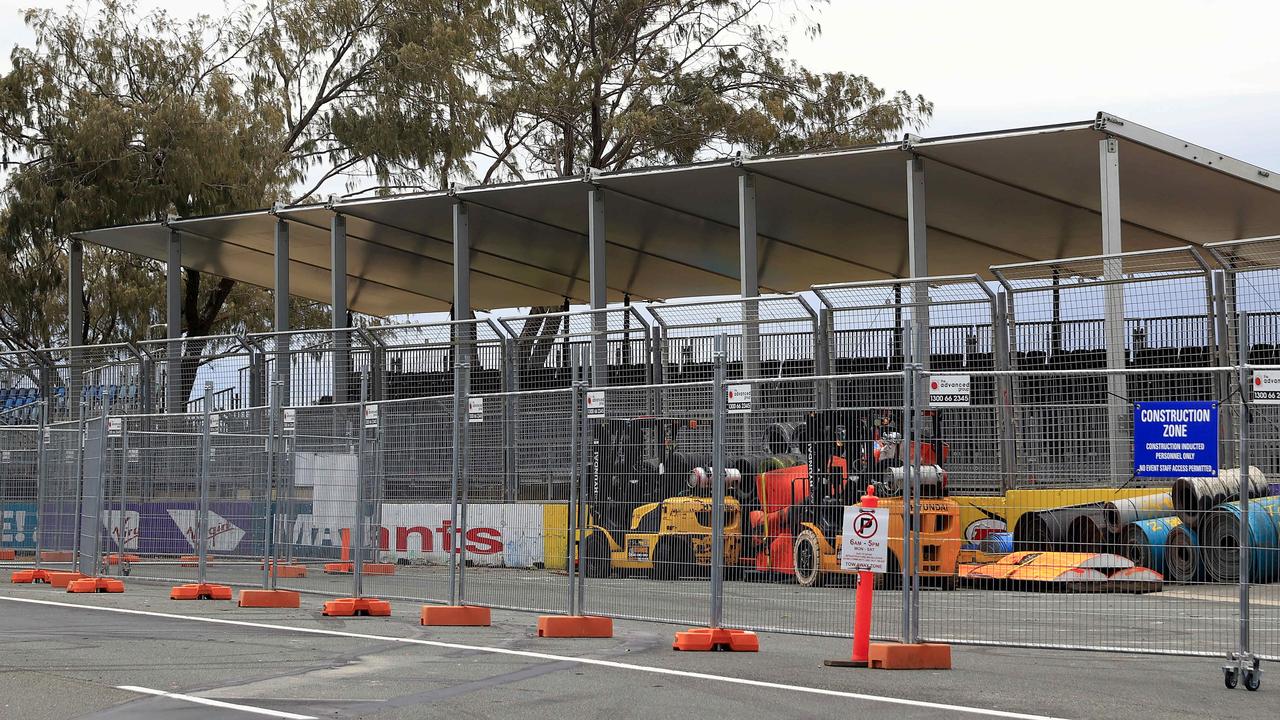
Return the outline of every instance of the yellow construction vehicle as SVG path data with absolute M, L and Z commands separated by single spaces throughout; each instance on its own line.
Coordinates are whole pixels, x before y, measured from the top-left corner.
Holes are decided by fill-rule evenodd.
M 593 429 L 591 452 L 591 484 L 587 491 L 588 522 L 581 536 L 579 566 L 587 577 L 605 577 L 615 572 L 648 574 L 657 579 L 671 579 L 707 573 L 711 563 L 713 501 L 711 497 L 707 456 L 677 451 L 676 440 L 679 433 L 699 430 L 697 422 L 654 418 L 617 418 L 600 421 Z M 738 565 L 742 519 L 740 502 L 728 495 L 724 501 L 724 567 Z M 733 485 L 741 476 L 736 470 L 728 470 L 726 479 Z

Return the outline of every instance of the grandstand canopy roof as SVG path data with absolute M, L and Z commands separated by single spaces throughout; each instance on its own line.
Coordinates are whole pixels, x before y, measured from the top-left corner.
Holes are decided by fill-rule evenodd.
M 585 300 L 588 296 L 588 188 L 605 188 L 607 286 L 610 301 L 628 292 L 640 300 L 738 293 L 738 174 L 748 171 L 756 180 L 761 291 L 796 291 L 821 283 L 907 276 L 907 160 L 923 157 L 927 187 L 927 238 L 930 275 L 988 274 L 989 265 L 1097 254 L 1101 249 L 1099 139 L 1114 138 L 1119 144 L 1123 249 L 1129 250 L 1201 244 L 1280 232 L 1280 179 L 1268 171 L 1101 112 L 1096 119 L 1058 125 L 936 138 L 910 138 L 898 143 L 780 157 L 729 159 L 689 165 L 593 174 L 590 178 L 563 178 L 431 192 L 89 230 L 76 234 L 84 241 L 165 261 L 170 227 L 181 232 L 183 266 L 271 288 L 276 217 L 289 221 L 291 294 L 326 302 L 330 299 L 329 228 L 334 212 L 347 216 L 349 305 L 354 311 L 387 315 L 448 309 L 452 295 L 452 204 L 456 196 L 468 204 L 471 224 L 473 306 L 486 309 Z

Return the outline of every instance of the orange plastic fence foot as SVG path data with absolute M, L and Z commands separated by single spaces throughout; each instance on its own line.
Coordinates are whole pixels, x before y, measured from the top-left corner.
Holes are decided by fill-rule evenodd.
M 279 578 L 302 578 L 307 577 L 307 570 L 306 566 L 298 564 L 290 564 L 262 563 L 259 568 L 268 569 L 272 576 Z
M 123 593 L 125 589 L 123 581 L 114 578 L 96 577 L 83 577 L 69 582 L 67 586 L 67 592 L 72 593 Z
M 469 606 L 440 606 L 424 605 L 421 610 L 420 624 L 424 626 L 463 626 L 486 627 L 491 625 L 491 615 L 489 607 Z
M 238 607 L 271 608 L 300 608 L 300 596 L 298 592 L 283 590 L 241 590 Z
M 118 554 L 111 554 L 104 557 L 104 560 L 107 565 L 117 565 L 122 561 L 129 563 L 135 563 L 140 562 L 140 556 L 133 554 L 125 554 L 122 556 Z
M 0 561 L 11 561 L 16 559 L 16 550 L 8 548 L 0 548 Z
M 759 639 L 755 632 L 717 628 L 696 628 L 675 634 L 673 649 L 680 651 L 716 651 L 759 652 Z
M 13 572 L 11 576 L 11 583 L 18 584 L 50 584 L 49 571 L 42 569 L 25 569 Z
M 871 643 L 869 653 L 869 667 L 880 669 L 932 669 L 936 670 L 951 669 L 951 647 L 945 644 L 929 643 L 904 644 L 900 643 Z
M 42 562 L 71 562 L 74 560 L 72 551 L 41 551 L 40 558 Z
M 177 586 L 173 587 L 170 596 L 171 600 L 229 600 L 233 597 L 230 586 L 205 583 L 196 583 Z
M 612 619 L 607 617 L 589 616 L 539 616 L 537 623 L 537 633 L 539 637 L 562 638 L 609 638 L 613 637 Z
M 391 612 L 390 602 L 372 598 L 343 598 L 326 602 L 323 607 L 322 614 L 326 616 L 341 617 L 366 616 L 389 616 Z
M 395 573 L 395 565 L 390 563 L 373 563 L 367 562 L 362 564 L 362 574 L 367 575 L 391 575 Z M 350 562 L 336 562 L 323 564 L 323 572 L 326 574 L 352 574 L 354 571 L 354 563 Z
M 58 571 L 49 571 L 47 574 L 49 584 L 55 588 L 67 588 L 72 581 L 78 580 L 87 577 L 81 573 L 73 571 L 62 572 Z

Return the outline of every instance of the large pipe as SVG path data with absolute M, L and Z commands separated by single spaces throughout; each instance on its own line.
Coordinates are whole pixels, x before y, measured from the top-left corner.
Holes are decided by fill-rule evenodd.
M 1107 552 L 1107 534 L 1105 530 L 1104 505 L 1102 502 L 1023 513 L 1014 528 L 1015 547 L 1019 550 L 1085 552 Z
M 1204 515 L 1214 508 L 1228 501 L 1240 497 L 1240 472 L 1238 468 L 1222 469 L 1217 477 L 1191 478 L 1179 478 L 1174 481 L 1171 491 L 1174 511 L 1188 528 L 1196 529 Z M 1248 477 L 1250 498 L 1267 496 L 1271 493 L 1266 477 L 1258 467 L 1250 467 Z
M 1139 566 L 1148 568 L 1162 574 L 1166 573 L 1166 548 L 1171 532 L 1183 523 L 1175 516 L 1146 519 L 1131 523 L 1124 527 L 1122 535 L 1123 545 L 1123 554 Z
M 1181 524 L 1170 530 L 1166 543 L 1165 552 L 1165 561 L 1169 579 L 1178 582 L 1193 582 L 1202 581 L 1204 577 L 1203 563 L 1197 533 Z
M 1132 523 L 1143 520 L 1165 517 L 1173 514 L 1172 493 L 1163 492 L 1104 503 L 1104 514 L 1107 530 L 1112 533 L 1120 533 Z
M 1203 517 L 1199 531 L 1202 542 L 1202 555 L 1206 572 L 1213 581 L 1221 583 L 1238 583 L 1240 575 L 1240 502 L 1229 502 L 1218 506 Z M 1275 579 L 1280 568 L 1280 529 L 1277 525 L 1280 508 L 1280 495 L 1250 501 L 1248 516 L 1250 557 L 1249 582 L 1269 582 Z

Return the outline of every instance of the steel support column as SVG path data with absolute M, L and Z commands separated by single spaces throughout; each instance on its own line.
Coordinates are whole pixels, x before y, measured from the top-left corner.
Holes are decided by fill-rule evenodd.
M 753 175 L 743 172 L 738 175 L 739 276 L 741 296 L 749 301 L 743 303 L 741 350 L 742 372 L 745 379 L 758 378 L 760 374 L 761 352 L 758 302 L 750 299 L 759 297 L 759 265 L 756 193 Z M 742 451 L 749 452 L 752 448 L 752 414 L 742 415 Z
M 277 219 L 275 227 L 274 270 L 274 317 L 273 330 L 277 332 L 275 343 L 276 356 L 275 361 L 275 375 L 280 381 L 278 388 L 282 394 L 280 406 L 284 407 L 290 405 L 291 391 L 290 366 L 290 354 L 291 340 L 288 333 L 290 329 L 289 310 L 290 283 L 289 274 L 290 244 L 288 223 L 282 219 Z
M 166 363 L 165 408 L 166 413 L 179 413 L 185 410 L 185 404 L 181 394 L 182 319 L 182 268 L 181 264 L 182 250 L 181 235 L 177 230 L 170 228 L 166 269 Z
M 910 278 L 928 277 L 926 190 L 926 180 L 923 159 L 914 155 L 907 163 L 908 256 Z M 904 362 L 915 361 L 925 371 L 930 370 L 931 340 L 928 287 L 926 283 L 913 283 L 910 297 L 912 325 L 915 334 L 911 346 L 914 358 L 904 358 Z
M 450 553 L 449 570 L 451 604 L 456 605 L 465 594 L 465 567 L 461 565 L 458 549 L 465 540 L 459 529 L 465 526 L 466 510 L 462 500 L 466 493 L 467 441 L 468 419 L 469 371 L 475 327 L 468 321 L 472 318 L 470 288 L 470 244 L 468 205 L 455 198 L 453 206 L 453 314 L 455 322 L 453 329 L 454 346 L 453 351 L 454 396 L 450 523 L 453 536 L 445 545 Z
M 1126 434 L 1128 407 L 1125 377 L 1119 372 L 1126 367 L 1125 310 L 1125 296 L 1123 283 L 1123 263 L 1119 257 L 1109 257 L 1103 260 L 1105 346 L 1108 374 L 1107 427 L 1110 445 L 1110 481 L 1123 483 L 1129 476 L 1129 442 Z M 1102 225 L 1102 253 L 1108 256 L 1117 256 L 1122 252 L 1118 141 L 1112 137 L 1099 140 L 1100 202 Z
M 346 220 L 343 215 L 335 213 L 331 221 L 330 249 L 331 253 L 331 326 L 334 331 L 333 387 L 332 394 L 335 403 L 346 403 L 352 400 L 349 390 L 351 369 L 350 356 L 351 339 L 347 321 L 348 307 L 347 280 L 347 243 Z
M 608 383 L 608 334 L 607 299 L 606 224 L 604 188 L 595 187 L 588 192 L 588 221 L 589 293 L 591 309 L 601 311 L 592 314 L 591 356 L 591 384 L 597 387 L 605 387 Z
M 67 332 L 68 344 L 71 348 L 68 359 L 69 365 L 67 380 L 68 393 L 67 398 L 68 408 L 73 408 L 80 402 L 83 389 L 83 357 L 80 348 L 84 343 L 85 312 L 83 286 L 83 246 L 80 240 L 71 240 L 68 253 L 68 328 Z

